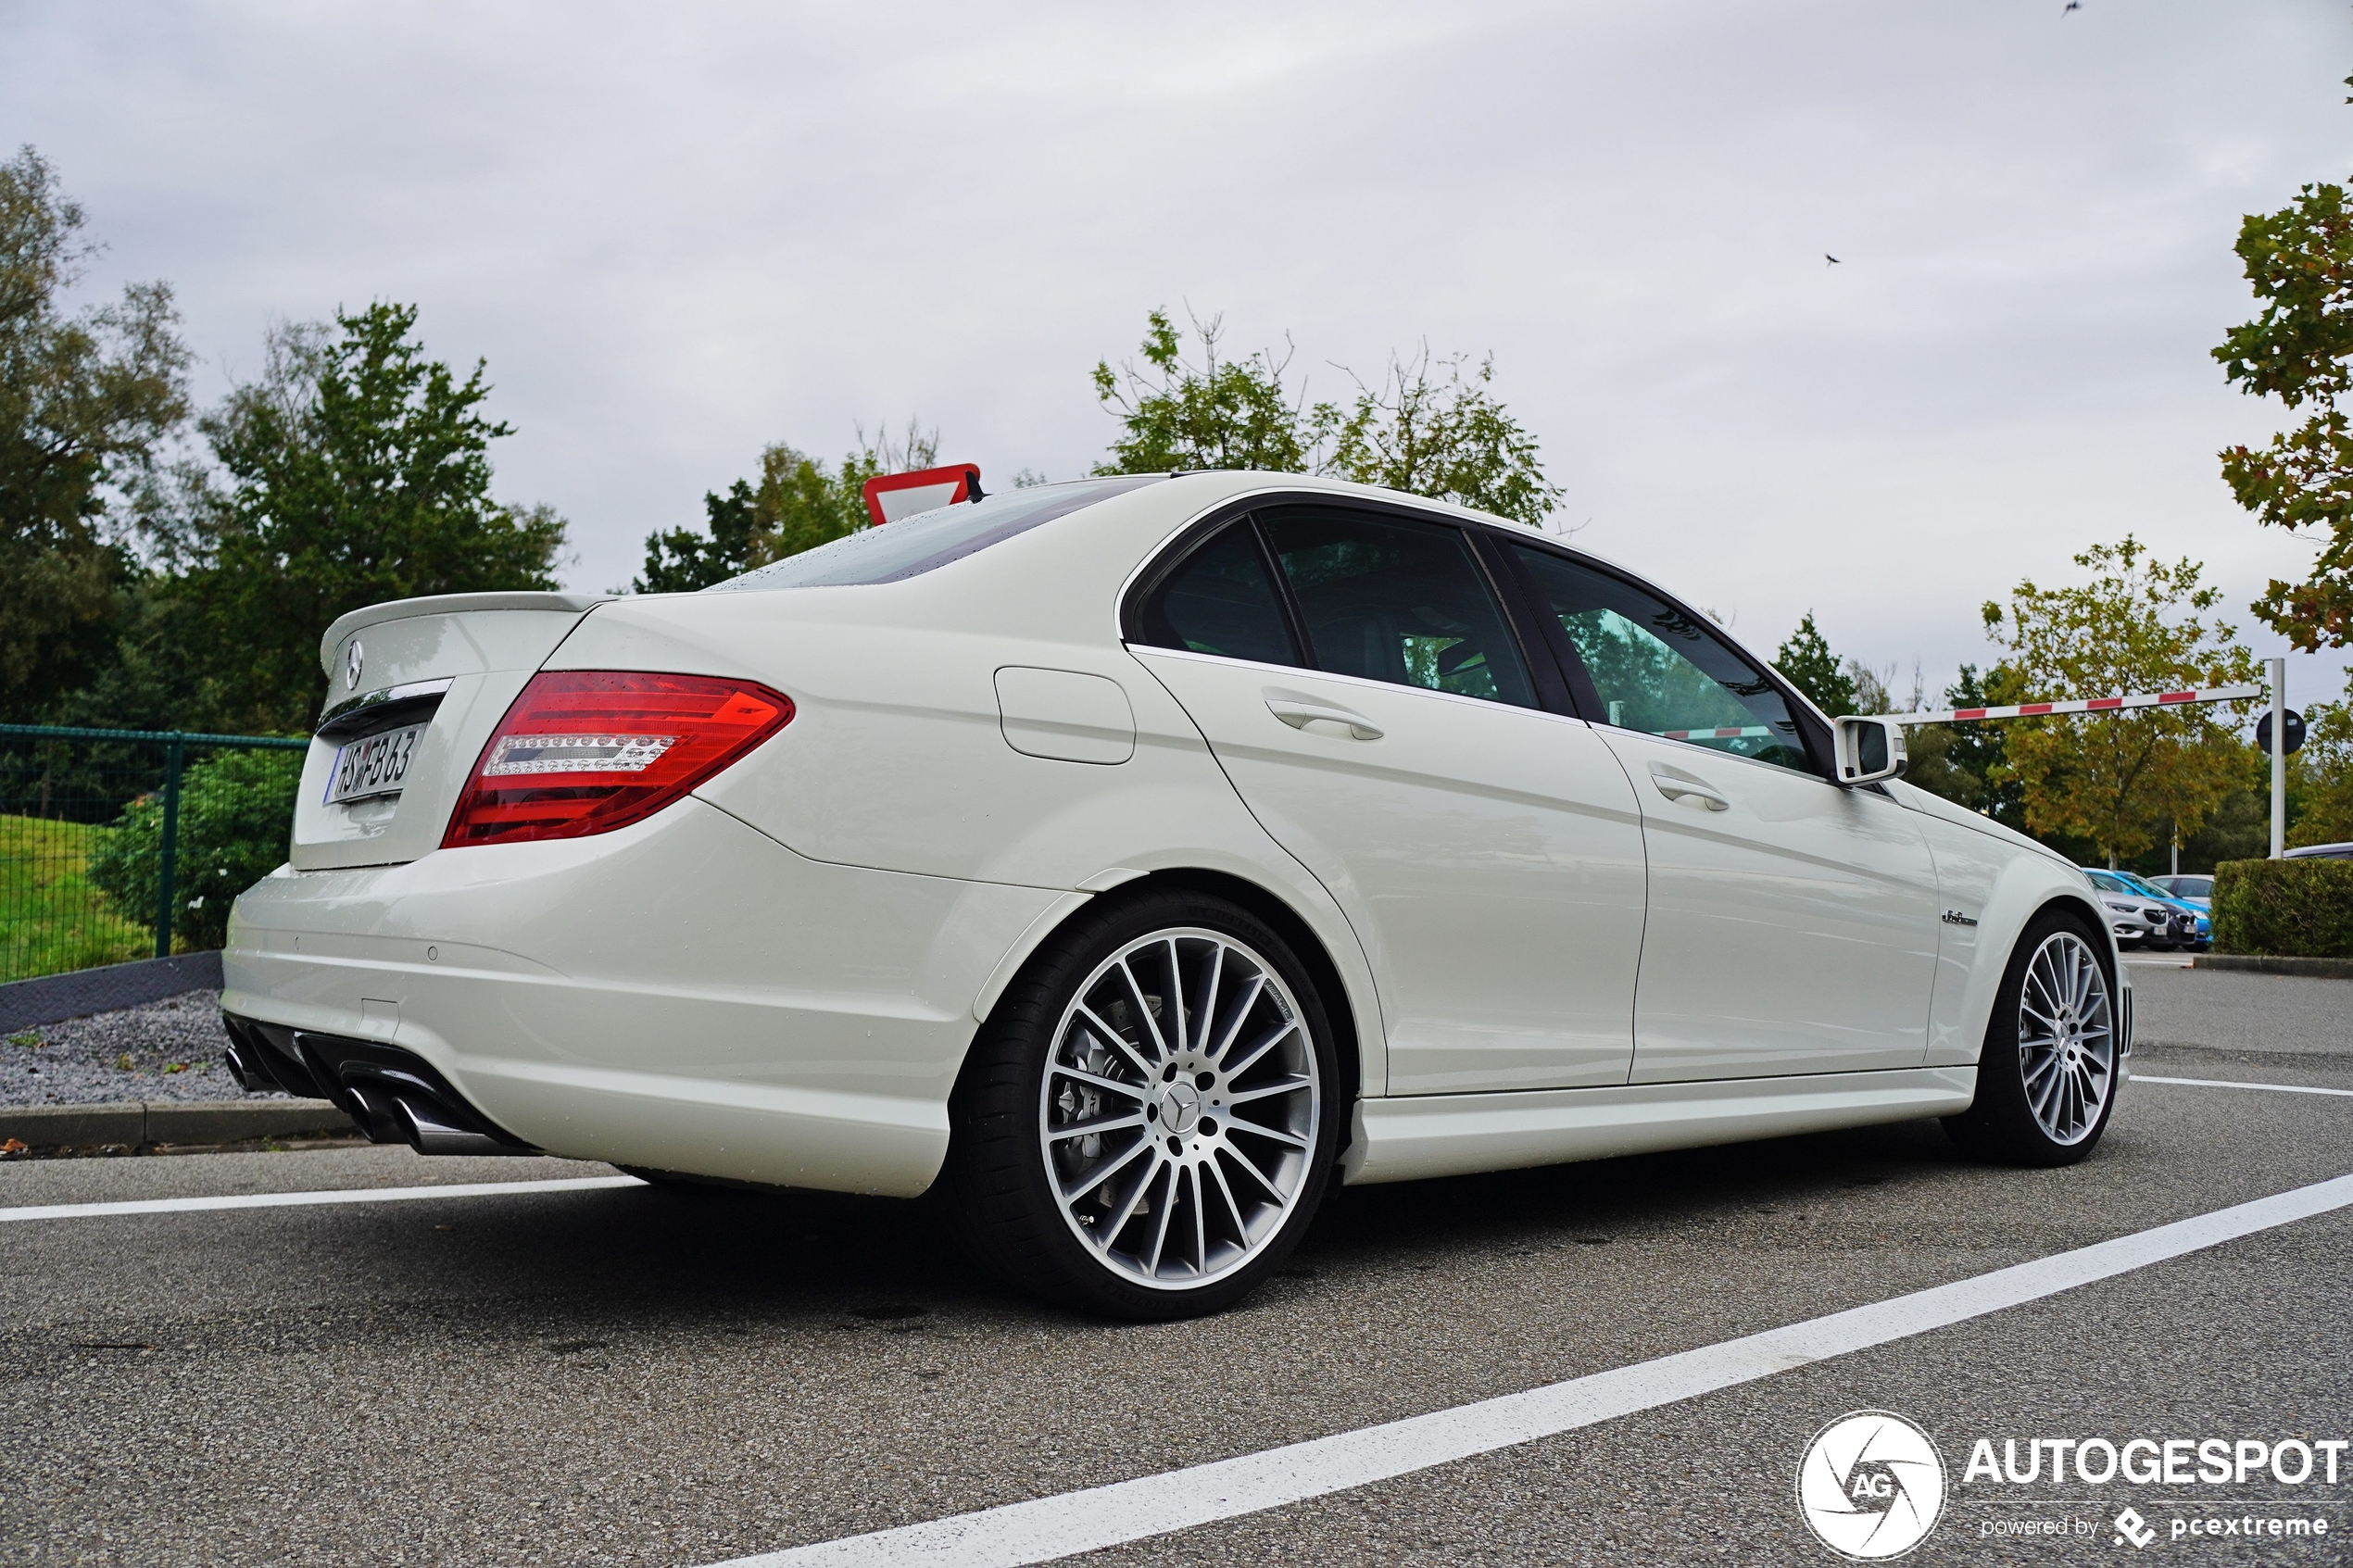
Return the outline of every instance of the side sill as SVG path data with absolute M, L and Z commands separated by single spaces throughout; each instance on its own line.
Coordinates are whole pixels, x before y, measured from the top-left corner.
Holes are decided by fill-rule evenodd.
M 1357 1106 L 1361 1130 L 1343 1163 L 1343 1181 L 1354 1185 L 1472 1173 L 1780 1136 L 1957 1113 L 1974 1098 L 1977 1069 L 1972 1065 L 1725 1081 L 1469 1095 L 1365 1098 Z

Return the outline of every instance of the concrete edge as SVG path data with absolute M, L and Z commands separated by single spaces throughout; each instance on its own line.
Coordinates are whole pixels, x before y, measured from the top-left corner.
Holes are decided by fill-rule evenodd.
M 2208 953 L 2193 957 L 2193 968 L 2211 970 L 2246 972 L 2327 978 L 2353 979 L 2353 958 L 2318 958 Z
M 326 1100 L 278 1099 L 258 1102 L 124 1102 L 82 1106 L 0 1107 L 0 1143 L 14 1140 L 33 1148 L 164 1144 L 221 1144 L 260 1137 L 352 1134 L 358 1130 L 350 1119 Z
M 0 1035 L 91 1014 L 141 1005 L 197 989 L 219 989 L 223 985 L 220 952 L 208 951 L 98 967 L 0 985 Z

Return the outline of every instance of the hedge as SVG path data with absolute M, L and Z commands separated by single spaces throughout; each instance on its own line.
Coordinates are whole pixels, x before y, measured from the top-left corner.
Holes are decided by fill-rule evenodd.
M 2353 859 L 2315 859 L 2230 861 L 2217 866 L 2211 909 L 2213 948 L 2217 953 L 2295 957 L 2353 957 Z
M 176 835 L 174 933 L 181 950 L 193 951 L 224 947 L 229 909 L 236 896 L 284 861 L 304 758 L 298 751 L 228 750 L 189 764 L 182 780 Z M 134 799 L 89 859 L 88 878 L 126 920 L 151 926 L 159 892 L 162 804 L 158 794 Z

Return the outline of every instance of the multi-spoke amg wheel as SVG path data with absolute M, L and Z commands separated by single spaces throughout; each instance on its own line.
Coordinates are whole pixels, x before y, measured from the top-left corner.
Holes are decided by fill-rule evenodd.
M 2112 1112 L 2126 1044 L 2119 1029 L 2120 1012 L 2108 944 L 2091 920 L 2061 905 L 2035 917 L 2020 936 L 1997 992 L 1979 1062 L 1975 1103 L 1944 1123 L 1961 1146 L 1987 1158 L 2030 1165 L 2059 1165 L 2081 1160 L 2095 1146 Z
M 1324 999 L 1291 944 L 1253 912 L 1213 894 L 1178 888 L 1108 896 L 1033 954 L 975 1041 L 956 1093 L 947 1190 L 959 1220 L 955 1233 L 977 1261 L 1018 1287 L 1090 1309 L 1140 1318 L 1170 1318 L 1214 1311 L 1239 1298 L 1282 1261 L 1315 1213 L 1336 1161 L 1339 1058 Z
M 2020 1064 L 2028 1105 L 2043 1131 L 2057 1145 L 2081 1143 L 2098 1124 L 2113 1085 L 2116 1045 L 2108 980 L 2087 941 L 2072 932 L 2061 931 L 2044 938 L 2027 965 L 2019 1008 Z
M 1323 1109 L 1319 1068 L 1290 990 L 1262 957 L 1231 937 L 1202 928 L 1177 928 L 1133 940 L 1096 968 L 1062 1015 L 1040 1089 L 1038 1134 L 1061 1212 L 1079 1239 L 1118 1273 L 1147 1286 L 1193 1286 L 1244 1265 L 1280 1226 L 1304 1185 Z

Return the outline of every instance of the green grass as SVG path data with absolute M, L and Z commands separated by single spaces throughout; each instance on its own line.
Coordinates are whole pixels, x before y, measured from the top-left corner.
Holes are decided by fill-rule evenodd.
M 0 814 L 0 983 L 153 956 L 152 928 L 121 919 L 85 878 L 88 855 L 110 830 L 106 827 Z

